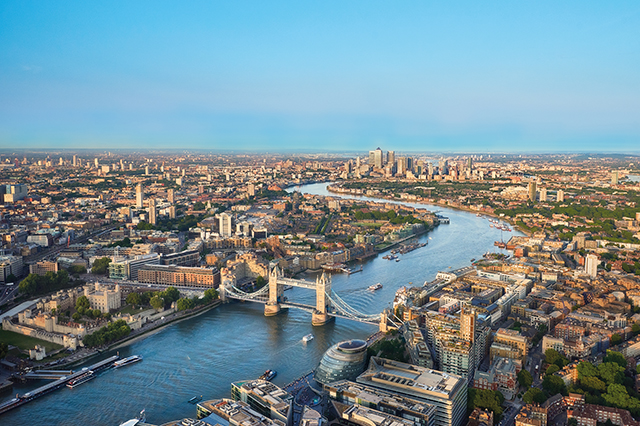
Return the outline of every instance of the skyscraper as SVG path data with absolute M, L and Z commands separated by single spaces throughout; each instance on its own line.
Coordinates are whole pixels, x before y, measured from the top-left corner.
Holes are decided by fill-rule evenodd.
M 539 191 L 539 201 L 542 202 L 546 202 L 547 200 L 547 189 L 545 188 L 541 188 Z
M 535 202 L 536 200 L 536 195 L 537 191 L 536 190 L 537 186 L 535 181 L 531 181 L 528 185 L 528 197 L 531 202 Z
M 611 174 L 611 184 L 616 185 L 619 183 L 619 176 L 618 171 L 612 171 Z
M 219 230 L 220 236 L 225 237 L 232 237 L 232 216 L 225 212 L 222 212 L 219 217 Z
M 383 165 L 383 154 L 382 150 L 378 147 L 375 151 L 370 151 L 369 156 L 369 163 L 372 167 L 380 169 Z
M 393 151 L 388 151 L 387 156 L 387 163 L 393 165 L 395 162 L 395 152 Z
M 153 199 L 149 199 L 149 222 L 150 224 L 155 225 L 157 221 L 157 213 L 155 199 L 151 198 Z
M 595 278 L 597 275 L 597 269 L 598 265 L 600 262 L 598 256 L 595 254 L 591 253 L 586 256 L 585 265 L 585 270 L 588 275 L 592 278 Z
M 73 167 L 76 167 L 77 165 L 77 157 L 75 154 L 73 157 Z
M 175 194 L 174 189 L 168 189 L 167 192 L 167 196 L 168 202 L 172 204 L 175 203 Z
M 136 188 L 136 207 L 139 209 L 143 208 L 143 204 L 144 196 L 142 188 L 142 185 L 139 183 Z

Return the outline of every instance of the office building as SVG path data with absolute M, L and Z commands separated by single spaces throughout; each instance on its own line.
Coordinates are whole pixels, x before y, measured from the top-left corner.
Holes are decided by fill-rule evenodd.
M 363 372 L 366 366 L 367 342 L 360 340 L 348 340 L 334 345 L 325 352 L 315 373 L 315 380 L 322 384 L 326 384 L 341 380 L 355 380 L 356 377 Z
M 435 407 L 425 402 L 395 394 L 389 393 L 375 388 L 351 381 L 343 380 L 323 386 L 328 393 L 330 398 L 339 404 L 334 403 L 334 407 L 348 409 L 348 407 L 357 405 L 363 407 L 375 410 L 373 415 L 382 417 L 389 415 L 405 420 L 411 421 L 413 425 L 426 426 L 433 426 L 435 417 Z M 368 420 L 372 420 L 370 416 L 367 416 Z M 390 426 L 393 423 L 385 423 Z
M 0 256 L 0 282 L 5 283 L 10 282 L 6 279 L 12 275 L 18 278 L 22 276 L 24 267 L 23 260 L 22 256 L 15 256 L 7 255 L 5 256 Z
M 149 223 L 153 225 L 156 225 L 157 221 L 157 210 L 156 206 L 155 199 L 150 199 L 148 204 L 149 206 L 148 210 L 149 212 Z
M 387 164 L 393 165 L 395 162 L 395 152 L 393 151 L 388 151 L 387 154 Z
M 136 187 L 136 206 L 138 209 L 142 209 L 143 207 L 144 200 L 144 196 L 142 188 L 142 185 L 139 183 Z
M 370 151 L 369 156 L 369 165 L 375 168 L 380 169 L 383 167 L 383 154 L 382 149 L 378 148 L 376 150 L 372 151 Z
M 291 424 L 293 413 L 293 396 L 272 383 L 268 381 L 257 379 L 259 380 L 236 382 L 231 384 L 231 395 L 234 400 L 243 402 L 247 404 L 258 413 L 273 420 L 278 420 L 287 424 Z
M 156 253 L 151 253 L 153 254 L 139 255 L 132 259 L 127 259 L 122 261 L 112 262 L 109 265 L 109 278 L 117 280 L 127 280 L 138 281 L 138 272 L 144 265 L 156 265 L 160 264 L 160 255 Z
M 586 256 L 585 263 L 585 271 L 589 277 L 594 278 L 597 276 L 597 269 L 600 262 L 599 257 L 595 254 L 591 253 Z
M 29 274 L 35 274 L 43 276 L 48 272 L 52 272 L 57 273 L 59 269 L 58 263 L 54 261 L 41 261 L 34 264 L 29 265 Z
M 535 202 L 536 200 L 537 186 L 535 181 L 532 181 L 528 183 L 528 198 L 531 202 Z
M 220 274 L 217 268 L 191 267 L 187 267 L 168 265 L 150 265 L 148 264 L 141 267 L 138 272 L 138 281 L 142 283 L 155 284 L 160 284 L 176 286 L 207 288 L 217 288 L 220 283 Z
M 495 334 L 493 342 L 490 349 L 490 356 L 491 360 L 497 357 L 501 357 L 514 359 L 518 359 L 524 362 L 528 353 L 528 343 L 527 338 L 523 336 L 516 330 L 500 328 Z
M 189 266 L 196 266 L 200 261 L 200 255 L 199 251 L 195 250 L 186 250 L 176 253 L 168 254 L 161 257 L 161 264 L 166 265 Z
M 539 201 L 542 202 L 546 202 L 547 200 L 547 189 L 545 188 L 541 188 L 539 191 Z
M 367 386 L 385 391 L 395 395 L 404 396 L 435 406 L 435 416 L 434 426 L 461 426 L 466 419 L 467 397 L 467 381 L 460 376 L 448 374 L 443 372 L 377 357 L 371 357 L 368 369 L 357 378 L 356 382 Z
M 27 196 L 28 192 L 28 186 L 24 184 L 16 184 L 14 185 L 5 185 L 4 190 L 4 203 L 14 203 L 20 200 L 22 200 Z
M 232 216 L 225 212 L 224 212 L 219 215 L 219 233 L 221 237 L 231 237 L 233 233 L 232 222 Z

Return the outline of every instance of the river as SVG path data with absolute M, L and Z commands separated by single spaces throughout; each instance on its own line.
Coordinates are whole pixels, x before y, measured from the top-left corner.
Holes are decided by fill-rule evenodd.
M 309 313 L 294 309 L 275 317 L 264 317 L 262 304 L 232 303 L 211 310 L 199 316 L 169 325 L 161 330 L 117 349 L 121 356 L 143 355 L 143 361 L 123 368 L 102 373 L 100 377 L 74 389 L 63 388 L 0 416 L 0 425 L 48 426 L 58 424 L 117 425 L 146 409 L 148 423 L 158 424 L 185 417 L 196 417 L 195 406 L 187 402 L 193 395 L 211 399 L 230 396 L 230 382 L 259 377 L 267 368 L 279 371 L 274 383 L 283 385 L 316 367 L 325 350 L 338 341 L 354 338 L 364 339 L 377 330 L 374 326 L 341 319 L 322 327 L 312 327 Z M 442 225 L 419 238 L 429 245 L 402 256 L 400 262 L 387 261 L 380 256 L 364 262 L 363 272 L 350 275 L 333 275 L 332 287 L 346 302 L 363 313 L 378 313 L 391 304 L 396 290 L 403 285 L 418 285 L 434 279 L 436 272 L 468 265 L 471 258 L 480 258 L 484 252 L 497 250 L 492 243 L 501 238 L 501 232 L 489 227 L 488 221 L 471 213 L 438 207 L 404 203 L 408 205 L 440 211 L 451 219 L 451 225 Z M 295 288 L 285 293 L 290 300 L 313 304 L 314 295 L 308 290 Z M 326 184 L 314 184 L 289 189 L 327 196 Z M 22 394 L 45 383 L 32 383 L 14 386 L 13 392 Z M 366 287 L 379 282 L 383 284 L 383 288 L 375 292 L 368 291 Z M 300 339 L 308 333 L 314 333 L 315 339 L 305 344 Z M 84 364 L 89 365 L 99 361 L 95 357 Z M 3 401 L 12 397 L 6 393 L 0 396 Z M 103 358 L 115 354 L 114 350 L 104 354 Z M 512 234 L 504 233 L 505 240 Z

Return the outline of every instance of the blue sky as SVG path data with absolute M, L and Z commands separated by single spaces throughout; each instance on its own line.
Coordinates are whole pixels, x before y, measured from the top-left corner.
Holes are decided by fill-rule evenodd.
M 263 150 L 368 150 L 380 146 L 385 149 L 439 151 L 603 151 L 640 152 L 640 4 L 636 1 L 506 1 L 502 2 L 358 1 L 287 2 L 275 1 L 120 1 L 91 2 L 3 0 L 0 4 L 0 147 L 65 148 L 193 148 Z

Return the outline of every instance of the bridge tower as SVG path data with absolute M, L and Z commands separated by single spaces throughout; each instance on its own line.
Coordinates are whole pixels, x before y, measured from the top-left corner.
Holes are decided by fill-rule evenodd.
M 335 318 L 328 314 L 331 304 L 328 296 L 331 292 L 331 276 L 327 275 L 323 272 L 321 276 L 316 279 L 316 308 L 312 314 L 312 326 L 320 326 L 325 324 L 334 319 Z
M 275 266 L 271 271 L 269 275 L 269 297 L 268 301 L 265 305 L 265 308 L 264 312 L 265 316 L 274 316 L 280 313 L 281 310 L 280 301 L 282 301 L 283 291 L 284 291 L 283 286 L 278 283 L 278 279 L 281 274 L 278 266 Z

